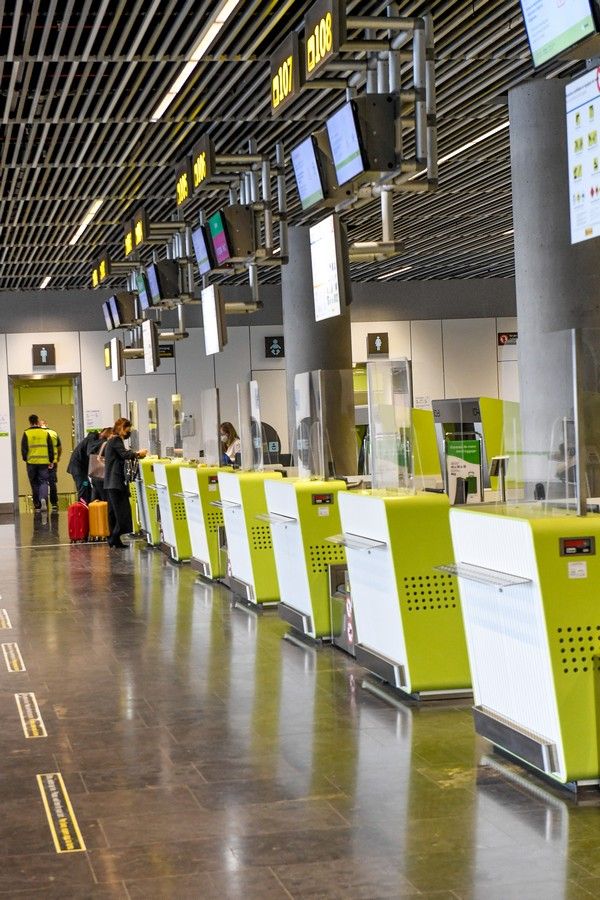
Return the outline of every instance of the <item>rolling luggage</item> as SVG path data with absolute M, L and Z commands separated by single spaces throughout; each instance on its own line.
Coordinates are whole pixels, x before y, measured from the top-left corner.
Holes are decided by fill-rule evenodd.
M 89 516 L 87 503 L 79 499 L 78 501 L 70 505 L 68 509 L 68 527 L 69 537 L 72 543 L 77 542 L 83 542 L 87 540 L 89 532 Z
M 110 534 L 108 515 L 108 503 L 105 501 L 94 501 L 89 504 L 88 510 L 89 516 L 89 540 L 105 540 Z

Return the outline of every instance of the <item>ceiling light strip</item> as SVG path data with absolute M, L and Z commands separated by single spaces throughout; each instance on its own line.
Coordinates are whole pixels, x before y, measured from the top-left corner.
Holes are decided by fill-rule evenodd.
M 101 207 L 103 202 L 103 199 L 96 199 L 89 208 L 76 232 L 69 241 L 69 246 L 75 246 Z
M 203 30 L 198 41 L 189 54 L 189 60 L 169 88 L 161 101 L 151 115 L 151 120 L 155 122 L 160 120 L 175 98 L 181 91 L 196 67 L 216 38 L 238 5 L 241 0 L 224 0 L 215 15 Z

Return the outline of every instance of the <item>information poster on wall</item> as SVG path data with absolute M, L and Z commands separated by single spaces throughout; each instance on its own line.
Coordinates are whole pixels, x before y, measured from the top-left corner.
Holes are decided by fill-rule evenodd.
M 568 167 L 571 234 L 571 243 L 577 243 L 600 235 L 600 66 L 589 71 L 566 87 L 566 101 L 568 156 Z
M 446 438 L 446 453 L 447 491 L 451 504 L 478 503 L 483 500 L 482 479 L 482 463 L 481 442 L 479 438 L 456 437 Z
M 97 409 L 86 409 L 84 415 L 85 428 L 86 432 L 101 430 L 103 426 L 102 419 L 102 411 Z

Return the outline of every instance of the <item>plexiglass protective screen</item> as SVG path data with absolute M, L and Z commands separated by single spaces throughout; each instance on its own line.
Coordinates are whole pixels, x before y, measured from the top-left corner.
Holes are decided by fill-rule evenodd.
M 406 359 L 372 361 L 367 364 L 368 401 L 369 413 L 369 463 L 373 488 L 377 490 L 414 489 L 413 441 L 411 416 L 412 396 L 410 365 Z
M 237 385 L 238 407 L 238 414 L 240 429 L 241 457 L 242 467 L 247 470 L 262 471 L 264 467 L 261 415 L 260 410 L 259 387 L 256 381 L 242 383 Z

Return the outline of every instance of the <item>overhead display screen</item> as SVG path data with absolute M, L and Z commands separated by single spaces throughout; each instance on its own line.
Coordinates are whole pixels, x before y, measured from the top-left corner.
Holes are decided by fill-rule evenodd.
M 211 241 L 213 246 L 216 263 L 220 265 L 230 260 L 232 255 L 226 231 L 224 219 L 221 212 L 215 212 L 208 220 Z
M 224 324 L 224 313 L 221 294 L 217 286 L 211 285 L 201 291 L 205 349 L 206 355 L 212 355 L 222 351 L 224 346 L 227 342 L 227 336 Z
M 323 184 L 317 158 L 317 152 L 314 137 L 310 136 L 291 151 L 291 159 L 298 192 L 303 210 L 307 209 L 325 198 Z
M 340 269 L 340 260 L 341 256 L 339 243 L 341 235 L 338 221 L 335 215 L 332 215 L 310 228 L 310 242 L 315 320 L 319 321 L 341 315 L 342 309 L 344 276 Z
M 111 296 L 108 301 L 108 306 L 111 317 L 115 328 L 119 328 L 122 324 L 121 320 L 120 311 L 117 303 L 117 299 L 115 296 Z
M 139 304 L 142 311 L 147 310 L 151 305 L 149 294 L 149 289 L 146 277 L 141 271 L 136 274 L 136 285 L 138 293 Z
M 158 335 L 156 322 L 149 320 L 145 320 L 142 324 L 142 339 L 144 354 L 144 366 L 146 374 L 155 372 L 160 363 L 158 347 Z
M 522 11 L 534 65 L 538 67 L 596 32 L 592 6 L 593 0 L 521 0 Z
M 204 227 L 200 226 L 192 232 L 192 240 L 196 261 L 199 269 L 200 275 L 208 274 L 211 270 L 212 266 L 209 254 Z
M 146 270 L 149 292 L 149 296 L 151 305 L 155 305 L 161 302 L 161 296 L 156 265 L 152 264 Z
M 326 121 L 326 126 L 338 184 L 341 186 L 364 172 L 365 168 L 356 113 L 354 105 L 351 100 Z
M 568 167 L 571 237 L 571 243 L 577 243 L 600 235 L 600 66 L 587 72 L 566 87 L 566 105 L 568 152 Z
M 112 318 L 111 311 L 107 300 L 102 304 L 102 309 L 106 328 L 109 332 L 115 328 L 115 325 Z

